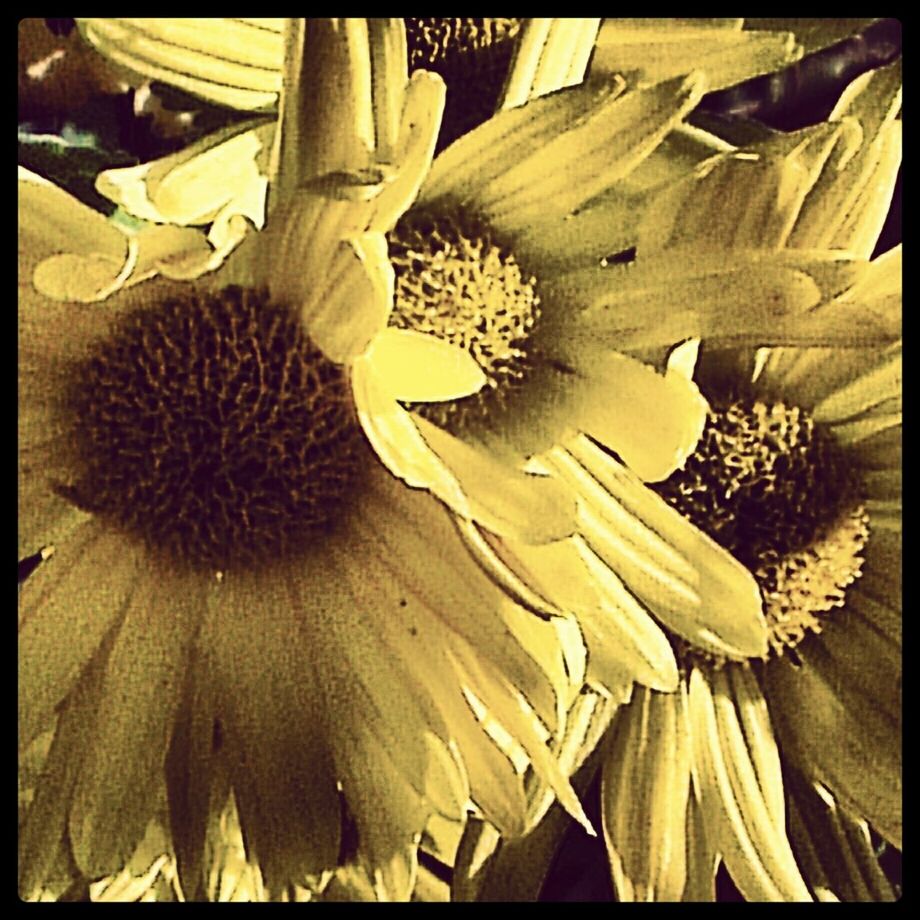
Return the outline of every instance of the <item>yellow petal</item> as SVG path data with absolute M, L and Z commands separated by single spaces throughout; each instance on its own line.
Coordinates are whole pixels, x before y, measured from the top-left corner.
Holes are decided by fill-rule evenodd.
M 399 124 L 399 131 L 392 156 L 397 168 L 396 175 L 376 199 L 369 227 L 386 233 L 393 228 L 399 218 L 415 201 L 431 166 L 446 97 L 446 88 L 440 77 L 426 71 L 416 71 L 412 75 L 405 93 L 405 100 Z
M 625 677 L 660 690 L 670 691 L 676 688 L 678 676 L 675 660 L 666 636 L 624 587 L 617 577 L 581 541 L 564 541 L 545 546 L 533 547 L 505 540 L 498 552 L 519 578 L 557 607 L 575 615 L 584 634 L 589 656 L 588 668 L 589 678 L 615 690 Z
M 434 402 L 458 399 L 478 392 L 486 381 L 484 373 L 468 351 L 458 348 L 437 337 L 408 330 L 388 328 L 374 339 L 367 355 L 382 383 L 395 399 L 411 402 Z
M 662 694 L 639 687 L 631 703 L 618 714 L 613 731 L 613 741 L 604 761 L 602 780 L 602 802 L 605 840 L 618 896 L 621 901 L 678 901 L 684 889 L 686 874 L 686 828 L 691 775 L 691 747 L 685 709 L 684 693 Z
M 283 38 L 281 21 L 276 19 L 165 19 L 78 19 L 82 34 L 97 50 L 117 64 L 150 79 L 159 80 L 218 104 L 245 110 L 269 109 L 275 107 L 281 84 L 281 71 L 283 60 Z
M 286 201 L 284 209 L 273 212 L 271 225 L 254 241 L 253 272 L 256 283 L 266 283 L 273 300 L 296 309 L 309 337 L 333 361 L 344 362 L 363 352 L 378 333 L 385 328 L 392 305 L 394 279 L 383 236 L 376 233 L 364 233 L 361 228 L 366 225 L 366 203 L 333 198 L 304 191 Z
M 614 450 L 630 468 L 645 481 L 662 481 L 680 468 L 695 449 L 705 423 L 708 406 L 693 380 L 681 375 L 656 373 L 652 368 L 627 356 L 599 349 L 587 349 L 579 359 L 596 388 L 593 398 L 588 400 L 577 417 L 577 426 L 599 442 Z
M 799 871 L 780 818 L 784 807 L 778 753 L 769 726 L 763 698 L 752 674 L 735 666 L 730 679 L 723 669 L 706 675 L 694 668 L 689 681 L 689 710 L 696 787 L 699 793 L 708 836 L 711 832 L 737 887 L 748 900 L 807 901 L 812 900 Z
M 607 72 L 628 74 L 642 85 L 649 85 L 692 70 L 702 70 L 706 75 L 710 90 L 716 90 L 783 67 L 799 59 L 803 51 L 788 31 L 770 32 L 740 31 L 741 20 L 646 20 L 610 18 L 606 20 L 598 38 L 597 47 L 592 64 L 592 73 Z
M 202 600 L 202 593 L 180 577 L 170 581 L 165 591 L 162 580 L 148 573 L 129 600 L 125 616 L 111 649 L 100 694 L 100 703 L 74 793 L 69 822 L 69 833 L 77 866 L 89 877 L 111 874 L 121 868 L 144 833 L 151 816 L 153 795 L 160 787 L 166 751 L 184 679 L 188 644 Z
M 697 73 L 690 76 L 617 97 L 612 91 L 582 117 L 573 99 L 573 117 L 548 136 L 536 153 L 527 147 L 518 147 L 499 175 L 480 185 L 478 177 L 461 198 L 486 216 L 496 229 L 511 234 L 537 220 L 546 221 L 555 216 L 564 217 L 635 169 L 698 102 L 703 92 L 703 82 Z M 580 87 L 559 93 L 565 98 L 586 91 Z M 538 100 L 513 112 L 536 109 L 543 100 Z M 471 147 L 476 134 L 474 130 L 468 137 Z M 534 110 L 533 119 L 538 120 L 542 113 Z
M 139 564 L 136 552 L 116 535 L 107 533 L 93 518 L 77 530 L 20 588 L 21 621 L 19 631 L 19 719 L 20 745 L 28 744 L 45 725 L 55 708 L 71 689 L 81 671 L 98 649 L 106 633 L 122 614 L 132 591 Z M 107 579 L 93 578 L 91 573 L 100 563 L 106 567 Z
M 601 20 L 593 18 L 575 18 L 549 19 L 531 18 L 526 20 L 518 40 L 514 58 L 499 107 L 507 109 L 522 105 L 531 99 L 546 95 L 559 89 L 581 83 L 591 57 Z
M 559 475 L 579 493 L 579 530 L 592 550 L 623 580 L 631 592 L 674 632 L 717 654 L 741 657 L 762 654 L 766 649 L 766 629 L 761 610 L 761 595 L 751 574 L 731 556 L 634 477 L 627 470 L 585 438 L 570 441 L 566 450 L 553 451 L 552 462 Z

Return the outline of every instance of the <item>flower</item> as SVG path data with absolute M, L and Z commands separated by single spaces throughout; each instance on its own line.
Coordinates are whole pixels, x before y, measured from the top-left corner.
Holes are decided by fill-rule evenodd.
M 632 680 L 664 692 L 678 687 L 678 672 L 665 629 L 715 654 L 742 657 L 764 653 L 767 639 L 757 583 L 743 565 L 677 513 L 666 513 L 641 481 L 664 481 L 692 453 L 703 426 L 707 404 L 686 374 L 653 371 L 672 344 L 699 335 L 713 344 L 801 341 L 811 336 L 822 306 L 852 288 L 871 271 L 866 258 L 819 241 L 801 249 L 783 245 L 787 210 L 808 193 L 808 179 L 843 128 L 835 124 L 812 135 L 775 141 L 790 161 L 780 215 L 772 215 L 776 155 L 747 153 L 681 124 L 702 93 L 702 77 L 693 75 L 625 91 L 621 81 L 592 80 L 503 110 L 437 156 L 414 204 L 388 237 L 398 285 L 392 324 L 435 334 L 469 350 L 488 377 L 488 386 L 470 398 L 419 410 L 418 429 L 433 446 L 444 428 L 471 444 L 533 457 L 533 464 L 568 485 L 578 497 L 577 535 L 552 545 L 526 546 L 510 538 L 484 538 L 471 526 L 465 532 L 483 561 L 540 602 L 576 615 L 589 649 L 588 680 L 618 699 L 627 700 Z M 543 56 L 530 51 L 508 77 L 516 98 L 578 80 L 569 46 L 554 51 L 550 31 Z M 741 188 L 743 170 L 769 175 L 745 225 L 712 220 L 711 200 Z M 521 35 L 522 50 L 532 38 L 529 23 Z M 718 235 L 735 234 L 727 250 Z
M 574 508 L 564 489 L 547 477 L 516 470 L 442 432 L 434 454 L 396 403 L 459 398 L 484 385 L 482 372 L 464 352 L 426 336 L 387 327 L 394 287 L 381 236 L 413 197 L 432 153 L 443 96 L 441 80 L 421 72 L 406 82 L 406 54 L 397 22 L 350 20 L 291 26 L 280 135 L 271 153 L 269 218 L 262 234 L 244 233 L 261 180 L 246 164 L 265 150 L 259 134 L 244 133 L 250 157 L 227 156 L 221 195 L 201 176 L 201 160 L 172 160 L 156 190 L 190 191 L 189 224 L 221 219 L 231 234 L 216 244 L 193 226 L 146 225 L 127 234 L 40 177 L 20 170 L 19 303 L 20 433 L 20 556 L 41 551 L 42 562 L 20 587 L 19 745 L 28 762 L 51 739 L 38 776 L 26 793 L 20 845 L 20 889 L 32 894 L 61 857 L 88 881 L 122 871 L 164 802 L 185 897 L 209 894 L 205 857 L 218 816 L 235 803 L 247 849 L 272 897 L 316 880 L 343 862 L 356 862 L 378 897 L 407 898 L 417 873 L 417 840 L 433 815 L 462 820 L 471 803 L 505 834 L 521 833 L 526 822 L 522 764 L 506 755 L 512 743 L 573 813 L 588 823 L 547 742 L 560 734 L 584 665 L 566 623 L 543 622 L 510 601 L 467 554 L 444 507 L 496 534 L 549 541 L 571 532 Z M 299 77 L 305 60 L 314 62 L 309 85 Z
M 448 403 L 434 411 L 407 399 L 410 411 L 369 391 L 364 395 L 375 407 L 366 432 L 389 470 L 416 484 L 401 457 L 410 442 L 439 451 L 449 443 L 504 458 L 508 463 L 548 449 L 579 429 L 600 438 L 647 478 L 665 478 L 692 449 L 704 421 L 705 405 L 694 383 L 679 375 L 661 375 L 634 358 L 612 352 L 620 343 L 644 353 L 708 326 L 724 305 L 709 266 L 683 277 L 669 256 L 632 266 L 601 265 L 604 255 L 630 248 L 649 186 L 659 184 L 681 157 L 694 162 L 713 151 L 708 140 L 665 140 L 702 94 L 702 78 L 693 75 L 624 94 L 621 79 L 593 82 L 503 111 L 437 156 L 412 208 L 389 233 L 389 250 L 396 267 L 396 306 L 390 326 L 441 338 L 472 353 L 487 378 L 482 396 Z M 678 515 L 649 571 L 643 556 L 655 550 L 641 517 L 641 504 L 624 504 L 619 532 L 630 536 L 612 566 L 630 574 L 629 589 L 662 608 L 691 636 L 741 650 L 765 641 L 756 588 L 749 575 L 713 544 L 705 565 L 720 577 L 689 581 L 684 552 L 705 550 Z M 519 599 L 559 618 L 574 612 L 593 646 L 592 675 L 620 695 L 633 679 L 671 690 L 678 683 L 674 657 L 663 634 L 614 576 L 604 575 L 600 591 L 593 583 L 601 563 L 590 549 L 559 541 L 537 564 L 555 574 L 541 601 L 518 593 Z M 153 164 L 102 174 L 98 188 L 136 216 L 188 224 L 202 223 L 228 195 L 216 171 L 197 167 L 199 158 L 232 164 L 235 174 L 258 175 L 257 153 L 272 143 L 245 126 L 235 138 L 206 139 L 195 156 L 181 154 Z M 566 24 L 527 25 L 506 102 L 577 81 L 579 60 L 584 71 L 598 23 L 578 23 L 575 50 Z M 750 266 L 739 258 L 737 265 L 719 266 L 735 284 L 763 285 L 767 302 L 793 288 L 781 308 L 805 309 L 837 291 L 838 276 L 822 262 L 819 282 L 806 281 L 808 258 L 792 269 L 767 259 Z M 663 306 L 680 284 L 708 292 L 700 316 L 688 310 L 683 326 L 662 323 Z M 464 531 L 483 564 L 495 570 L 497 547 L 468 526 Z M 389 103 L 373 114 L 382 149 L 388 142 Z M 492 489 L 480 511 L 501 517 L 500 491 Z M 187 173 L 196 178 L 193 195 L 167 194 L 171 183 L 185 188 Z M 720 625 L 699 621 L 700 608 L 726 612 Z M 615 289 L 630 312 L 600 301 Z M 239 220 L 233 200 L 221 212 L 223 222 Z M 648 328 L 632 319 L 648 310 Z M 611 390 L 630 395 L 610 402 Z
M 674 638 L 681 666 L 681 690 L 670 696 L 643 688 L 618 712 L 603 775 L 604 830 L 618 895 L 625 900 L 712 900 L 715 870 L 721 858 L 744 897 L 755 900 L 865 899 L 894 896 L 877 866 L 867 824 L 900 848 L 900 736 L 901 350 L 900 337 L 901 247 L 875 258 L 859 283 L 800 326 L 801 346 L 759 350 L 704 347 L 696 377 L 712 406 L 703 437 L 687 463 L 656 489 L 666 502 L 733 553 L 755 575 L 763 596 L 771 646 L 762 659 L 714 656 Z M 872 254 L 890 202 L 900 160 L 900 65 L 860 77 L 843 95 L 828 124 L 752 146 L 756 161 L 726 157 L 700 177 L 694 206 L 724 254 L 757 228 L 766 245 L 845 251 L 863 260 Z M 759 169 L 740 201 L 725 193 L 735 169 Z M 860 877 L 834 863 L 842 856 L 867 868 Z M 816 160 L 798 160 L 807 145 L 825 139 Z M 679 204 L 676 226 L 692 228 L 694 217 Z M 694 200 L 675 190 L 672 202 Z

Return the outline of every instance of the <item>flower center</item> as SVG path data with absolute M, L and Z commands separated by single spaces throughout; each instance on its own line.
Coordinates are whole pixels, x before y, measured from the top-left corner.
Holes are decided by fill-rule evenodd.
M 508 71 L 515 38 L 520 30 L 521 20 L 506 18 L 459 19 L 449 18 L 408 18 L 406 22 L 410 71 L 424 69 L 436 72 L 445 80 L 447 91 L 445 111 L 437 147 L 438 152 L 494 114 Z
M 507 397 L 526 375 L 533 356 L 528 341 L 540 315 L 535 277 L 527 276 L 508 249 L 499 244 L 484 223 L 471 218 L 413 211 L 406 215 L 389 236 L 389 247 L 396 278 L 395 308 L 391 317 L 391 325 L 437 336 L 469 351 L 485 373 L 488 384 L 476 395 L 451 402 L 427 404 L 415 408 L 432 420 L 454 430 L 486 414 Z
M 108 517 L 176 559 L 212 570 L 257 564 L 298 545 L 333 526 L 352 490 L 361 452 L 361 431 L 352 410 L 349 384 L 342 368 L 329 362 L 306 338 L 295 318 L 257 292 L 231 287 L 214 296 L 190 292 L 183 296 L 128 315 L 76 372 L 67 407 L 74 421 L 74 437 L 81 468 L 76 480 L 61 490 L 82 508 Z
M 844 603 L 846 588 L 860 576 L 869 522 L 861 498 L 861 481 L 832 436 L 800 408 L 749 401 L 738 401 L 710 411 L 699 445 L 682 470 L 653 488 L 673 506 L 748 567 L 761 587 L 772 652 L 778 654 L 797 645 L 809 631 L 820 632 L 824 615 Z

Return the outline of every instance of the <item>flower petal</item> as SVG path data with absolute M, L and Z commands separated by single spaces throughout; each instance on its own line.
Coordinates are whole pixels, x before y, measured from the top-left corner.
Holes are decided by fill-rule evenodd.
M 470 353 L 434 336 L 395 328 L 387 328 L 373 341 L 367 356 L 385 387 L 397 400 L 411 402 L 434 402 L 458 399 L 478 392 L 486 382 L 486 377 Z
M 177 153 L 136 166 L 105 170 L 97 177 L 96 186 L 98 191 L 133 215 L 145 220 L 182 226 L 203 225 L 213 222 L 220 212 L 230 209 L 247 217 L 258 227 L 263 225 L 268 157 L 276 125 L 250 121 L 213 133 Z
M 604 834 L 618 896 L 621 901 L 672 901 L 681 899 L 686 879 L 686 831 L 691 759 L 690 733 L 686 720 L 684 693 L 662 694 L 638 687 L 630 705 L 620 712 L 614 726 L 612 743 L 604 762 L 602 788 Z
M 825 784 L 844 806 L 865 817 L 887 840 L 901 847 L 901 733 L 896 722 L 859 691 L 846 687 L 834 665 L 811 655 L 799 669 L 780 659 L 767 671 L 767 687 L 784 748 L 804 774 Z
M 710 832 L 738 888 L 748 900 L 811 901 L 810 895 L 801 877 L 784 831 L 782 781 L 777 750 L 769 725 L 765 702 L 753 676 L 741 668 L 730 667 L 731 677 L 723 669 L 707 675 L 694 668 L 689 681 L 689 707 L 694 765 L 694 783 L 700 797 L 708 836 Z
M 428 489 L 461 517 L 478 521 L 498 534 L 515 535 L 534 542 L 542 542 L 566 536 L 573 530 L 573 502 L 562 487 L 548 478 L 524 473 L 494 459 L 484 451 L 470 446 L 418 416 L 412 415 L 401 408 L 385 389 L 365 358 L 353 367 L 353 383 L 359 418 L 366 434 L 386 468 L 413 487 Z
M 415 71 L 407 86 L 396 145 L 392 155 L 397 166 L 397 172 L 392 181 L 385 186 L 375 201 L 373 215 L 369 225 L 370 229 L 388 233 L 395 225 L 398 219 L 415 201 L 431 166 L 445 102 L 446 88 L 442 80 L 435 74 L 424 71 Z
M 203 596 L 197 585 L 179 577 L 170 578 L 164 591 L 163 572 L 148 572 L 130 599 L 106 666 L 97 716 L 75 788 L 68 829 L 76 863 L 89 878 L 110 874 L 121 868 L 144 833 L 151 816 L 151 796 L 162 780 L 162 769 L 184 678 L 188 646 Z
M 78 679 L 71 693 L 62 704 L 51 747 L 47 755 L 41 776 L 35 787 L 35 795 L 20 829 L 19 846 L 19 888 L 21 897 L 30 897 L 43 883 L 52 869 L 53 861 L 66 835 L 68 810 L 87 741 L 87 734 L 93 724 L 108 652 L 112 643 L 108 641 Z
M 628 74 L 641 85 L 648 85 L 693 70 L 705 71 L 710 91 L 717 90 L 765 73 L 770 73 L 798 60 L 803 51 L 788 31 L 768 32 L 741 31 L 742 20 L 650 19 L 626 19 L 612 18 L 606 20 L 598 38 L 596 51 L 592 64 L 592 73 L 605 72 Z
M 387 257 L 385 240 L 381 234 L 362 232 L 367 216 L 367 204 L 302 192 L 285 202 L 284 209 L 273 213 L 273 223 L 259 236 L 254 272 L 266 282 L 272 299 L 296 307 L 309 337 L 332 361 L 343 362 L 363 352 L 374 337 L 385 328 L 393 300 L 393 271 Z
M 283 60 L 283 19 L 203 19 L 166 18 L 162 19 L 78 19 L 82 34 L 97 50 L 117 64 L 150 79 L 162 81 L 217 104 L 244 110 L 259 110 L 275 107 L 281 86 L 281 72 Z
M 61 300 L 88 302 L 100 299 L 119 286 L 130 271 L 134 255 L 129 249 L 128 238 L 102 215 L 78 201 L 62 189 L 19 166 L 19 252 L 20 280 L 31 279 L 42 294 Z
M 624 355 L 597 348 L 587 348 L 578 359 L 574 350 L 569 355 L 594 386 L 593 398 L 588 397 L 573 421 L 584 433 L 616 452 L 626 465 L 645 481 L 662 481 L 682 466 L 695 448 L 704 427 L 708 405 L 691 379 L 679 374 L 660 374 L 646 364 Z
M 806 780 L 795 771 L 790 771 L 789 798 L 790 836 L 806 880 L 813 891 L 828 890 L 844 901 L 895 901 L 897 897 L 879 863 L 866 821 L 852 817 L 839 807 L 827 790 Z
M 557 279 L 558 296 L 586 309 L 578 316 L 576 339 L 606 344 L 621 351 L 667 348 L 690 337 L 703 337 L 715 346 L 763 345 L 858 344 L 891 341 L 887 330 L 879 340 L 878 330 L 871 327 L 862 335 L 848 326 L 843 330 L 827 321 L 813 330 L 809 312 L 855 286 L 868 269 L 865 264 L 836 253 L 807 253 L 789 250 L 774 253 L 748 252 L 731 256 L 701 253 L 693 250 L 674 250 L 633 264 L 577 271 Z
M 260 579 L 245 573 L 228 573 L 211 603 L 197 644 L 205 667 L 204 678 L 213 688 L 247 849 L 258 861 L 266 884 L 273 889 L 334 866 L 339 851 L 340 807 L 335 785 L 336 777 L 325 733 L 325 688 L 315 669 L 313 644 L 303 633 L 301 622 L 313 612 L 292 589 L 290 576 L 282 569 Z M 292 764 L 309 765 L 309 775 Z
M 517 45 L 514 59 L 503 92 L 499 108 L 508 109 L 522 105 L 531 99 L 546 95 L 560 89 L 581 83 L 593 52 L 601 20 L 594 18 L 532 18 L 525 20 Z
M 762 654 L 766 648 L 766 631 L 761 609 L 760 591 L 748 570 L 662 500 L 606 453 L 582 437 L 569 442 L 566 450 L 555 450 L 551 460 L 559 473 L 577 492 L 580 499 L 578 526 L 588 545 L 626 584 L 630 591 L 671 629 L 697 645 L 720 655 L 745 657 Z
M 20 587 L 19 666 L 19 719 L 20 745 L 25 745 L 43 728 L 57 705 L 71 689 L 79 674 L 98 649 L 106 633 L 123 613 L 134 591 L 140 560 L 138 552 L 96 519 L 89 519 Z M 101 566 L 106 575 L 104 579 L 97 577 Z
M 591 84 L 553 94 L 498 114 L 484 125 L 459 140 L 437 158 L 420 197 L 426 205 L 448 196 L 457 206 L 469 206 L 484 214 L 495 228 L 511 235 L 537 218 L 545 220 L 553 214 L 561 218 L 635 168 L 696 103 L 702 91 L 700 81 L 690 77 L 620 97 L 620 84 Z

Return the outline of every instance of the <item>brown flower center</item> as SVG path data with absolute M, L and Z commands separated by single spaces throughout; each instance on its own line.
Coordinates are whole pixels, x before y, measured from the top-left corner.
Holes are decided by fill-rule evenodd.
M 80 474 L 60 490 L 82 508 L 108 517 L 179 561 L 214 570 L 257 564 L 331 528 L 353 488 L 362 444 L 345 373 L 311 344 L 292 315 L 257 292 L 231 287 L 214 296 L 194 293 L 128 315 L 75 372 L 67 408 L 73 421 Z
M 502 246 L 484 223 L 471 218 L 413 211 L 406 215 L 389 236 L 389 248 L 396 275 L 396 296 L 391 325 L 431 334 L 469 351 L 485 373 L 488 384 L 476 395 L 452 402 L 426 404 L 415 408 L 436 422 L 456 430 L 497 408 L 526 376 L 533 357 L 528 341 L 540 317 L 536 279 L 526 274 L 507 247 Z
M 446 105 L 437 150 L 443 149 L 455 140 L 489 118 L 495 111 L 509 68 L 515 39 L 521 27 L 521 19 L 494 19 L 408 18 L 406 22 L 410 70 L 424 69 L 436 72 L 444 79 L 447 86 Z
M 740 401 L 711 409 L 699 446 L 682 469 L 654 489 L 681 513 L 728 550 L 754 574 L 762 592 L 772 651 L 777 654 L 796 646 L 809 631 L 820 632 L 824 616 L 844 603 L 846 588 L 860 576 L 868 530 L 860 478 L 831 435 L 800 408 L 750 401 Z

